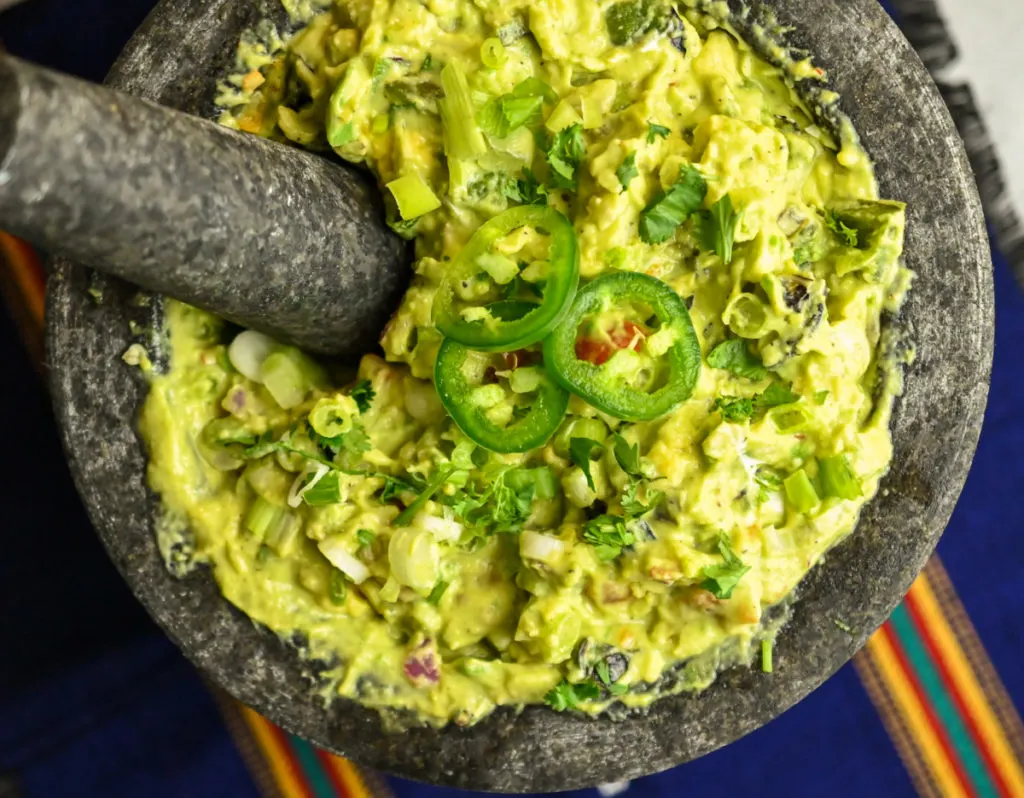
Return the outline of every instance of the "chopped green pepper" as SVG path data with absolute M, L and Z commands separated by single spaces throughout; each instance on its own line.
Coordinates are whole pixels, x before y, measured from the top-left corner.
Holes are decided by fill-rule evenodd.
M 442 403 L 460 429 L 477 444 L 497 453 L 525 452 L 543 446 L 565 418 L 570 396 L 543 371 L 531 402 L 515 406 L 506 425 L 502 425 L 488 412 L 504 400 L 505 390 L 498 384 L 481 384 L 487 372 L 474 369 L 470 359 L 474 352 L 452 339 L 446 339 L 439 350 L 435 368 L 435 384 Z M 492 388 L 496 401 L 489 397 Z
M 565 216 L 549 206 L 530 205 L 512 208 L 491 219 L 479 228 L 459 254 L 439 286 L 433 305 L 433 319 L 436 326 L 445 336 L 469 348 L 489 352 L 511 351 L 531 345 L 543 339 L 564 317 L 575 295 L 579 277 L 579 259 L 576 238 L 572 225 Z M 489 274 L 484 265 L 490 264 L 491 246 L 499 239 L 524 226 L 530 226 L 549 236 L 550 242 L 546 280 L 535 284 L 542 294 L 541 302 L 522 316 L 514 319 L 497 317 L 492 311 L 498 303 L 493 301 L 480 308 L 472 308 L 480 317 L 471 319 L 457 307 L 459 289 L 482 274 Z
M 701 353 L 688 311 L 682 299 L 670 286 L 650 276 L 629 272 L 615 272 L 599 277 L 581 289 L 568 315 L 544 343 L 545 361 L 557 381 L 598 409 L 624 420 L 639 421 L 655 419 L 671 411 L 692 394 L 700 373 Z M 610 344 L 601 343 L 596 348 L 587 339 L 578 339 L 579 329 L 588 319 L 610 313 L 628 305 L 643 307 L 648 318 L 625 319 L 609 337 Z

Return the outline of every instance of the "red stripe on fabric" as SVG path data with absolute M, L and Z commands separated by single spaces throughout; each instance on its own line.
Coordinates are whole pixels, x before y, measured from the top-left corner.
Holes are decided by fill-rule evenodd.
M 307 797 L 314 798 L 314 793 L 307 777 L 297 759 L 285 732 L 271 722 L 267 721 L 267 726 L 279 747 L 282 756 L 287 762 L 296 780 Z
M 348 798 L 349 793 L 347 788 L 341 779 L 331 760 L 332 755 L 314 746 L 312 746 L 332 787 L 339 798 Z
M 948 737 L 946 730 L 937 717 L 921 685 L 915 672 L 909 662 L 897 635 L 888 620 L 878 632 L 884 635 L 888 641 L 916 696 L 930 724 L 934 730 L 941 746 L 966 794 L 973 796 L 977 795 L 974 786 L 967 776 L 962 764 Z
M 917 606 L 912 589 L 905 599 L 904 604 L 930 655 L 942 679 L 985 762 L 989 772 L 1001 796 L 1005 798 L 1013 798 L 1013 794 L 994 758 L 973 716 L 968 709 L 966 703 L 935 642 Z

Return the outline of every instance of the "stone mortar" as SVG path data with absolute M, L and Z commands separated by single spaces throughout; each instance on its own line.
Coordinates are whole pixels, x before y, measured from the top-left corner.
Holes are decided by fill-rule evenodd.
M 153 536 L 158 503 L 145 481 L 146 454 L 135 428 L 146 386 L 119 358 L 131 342 L 127 320 L 159 321 L 159 302 L 140 308 L 133 289 L 113 281 L 99 280 L 80 267 L 58 261 L 48 288 L 48 345 L 56 410 L 72 472 L 94 524 L 113 559 L 141 602 L 194 663 L 233 695 L 296 734 L 359 763 L 415 779 L 458 787 L 514 792 L 561 790 L 643 776 L 701 756 L 765 724 L 811 692 L 852 656 L 896 606 L 933 550 L 960 493 L 975 450 L 987 396 L 993 341 L 993 300 L 988 240 L 973 177 L 952 120 L 921 62 L 875 0 L 751 0 L 754 12 L 771 11 L 790 32 L 788 43 L 808 49 L 826 70 L 876 167 L 882 195 L 909 203 L 907 263 L 918 274 L 901 321 L 911 329 L 918 353 L 894 416 L 895 460 L 878 496 L 866 509 L 855 532 L 804 579 L 791 620 L 776 642 L 774 674 L 744 668 L 727 671 L 706 692 L 660 700 L 648 714 L 617 722 L 586 719 L 534 706 L 519 714 L 503 709 L 472 728 L 416 729 L 397 736 L 384 732 L 377 714 L 346 700 L 326 708 L 309 693 L 295 652 L 228 604 L 204 569 L 178 581 L 165 570 Z M 193 113 L 210 115 L 215 81 L 231 67 L 238 34 L 263 17 L 281 18 L 277 0 L 163 0 L 131 42 L 109 77 L 114 86 Z M 102 301 L 92 300 L 88 288 L 103 288 Z M 834 625 L 841 618 L 853 631 L 849 634 Z

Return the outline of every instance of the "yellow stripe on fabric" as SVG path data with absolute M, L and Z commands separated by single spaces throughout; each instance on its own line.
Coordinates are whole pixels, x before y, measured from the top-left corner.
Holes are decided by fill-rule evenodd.
M 282 747 L 276 731 L 271 728 L 269 722 L 257 713 L 247 707 L 241 706 L 243 716 L 250 727 L 277 783 L 283 798 L 308 798 L 307 792 L 299 778 L 293 770 L 289 757 Z
M 367 788 L 357 768 L 348 760 L 332 754 L 328 754 L 328 762 L 337 777 L 345 787 L 347 795 L 351 798 L 373 798 L 372 794 Z
M 944 798 L 968 798 L 957 775 L 924 711 L 910 682 L 889 642 L 882 633 L 876 632 L 868 642 L 867 649 L 876 662 L 881 679 L 901 712 Z
M 962 697 L 967 709 L 975 721 L 987 747 L 1000 770 L 1013 795 L 1024 798 L 1024 772 L 987 700 L 961 647 L 944 616 L 926 576 L 922 575 L 917 581 L 913 589 L 918 608 Z
M 885 688 L 877 671 L 874 659 L 866 648 L 858 653 L 853 660 L 854 666 L 863 685 L 895 747 L 898 755 L 909 775 L 915 789 L 922 798 L 944 798 L 924 762 L 905 721 L 895 704 L 890 693 Z
M 1024 724 L 985 650 L 943 566 L 937 557 L 933 557 L 925 570 L 932 593 L 954 635 L 959 642 L 968 662 L 975 674 L 980 686 L 1002 727 L 1017 762 L 1024 762 Z

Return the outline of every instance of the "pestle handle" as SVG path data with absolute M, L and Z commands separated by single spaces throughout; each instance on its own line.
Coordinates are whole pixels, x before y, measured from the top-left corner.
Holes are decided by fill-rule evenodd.
M 194 305 L 315 352 L 355 357 L 373 346 L 408 281 L 406 244 L 385 227 L 378 193 L 363 176 L 311 153 L 225 128 L 214 123 L 29 64 L 0 53 L 0 228 L 60 255 Z

